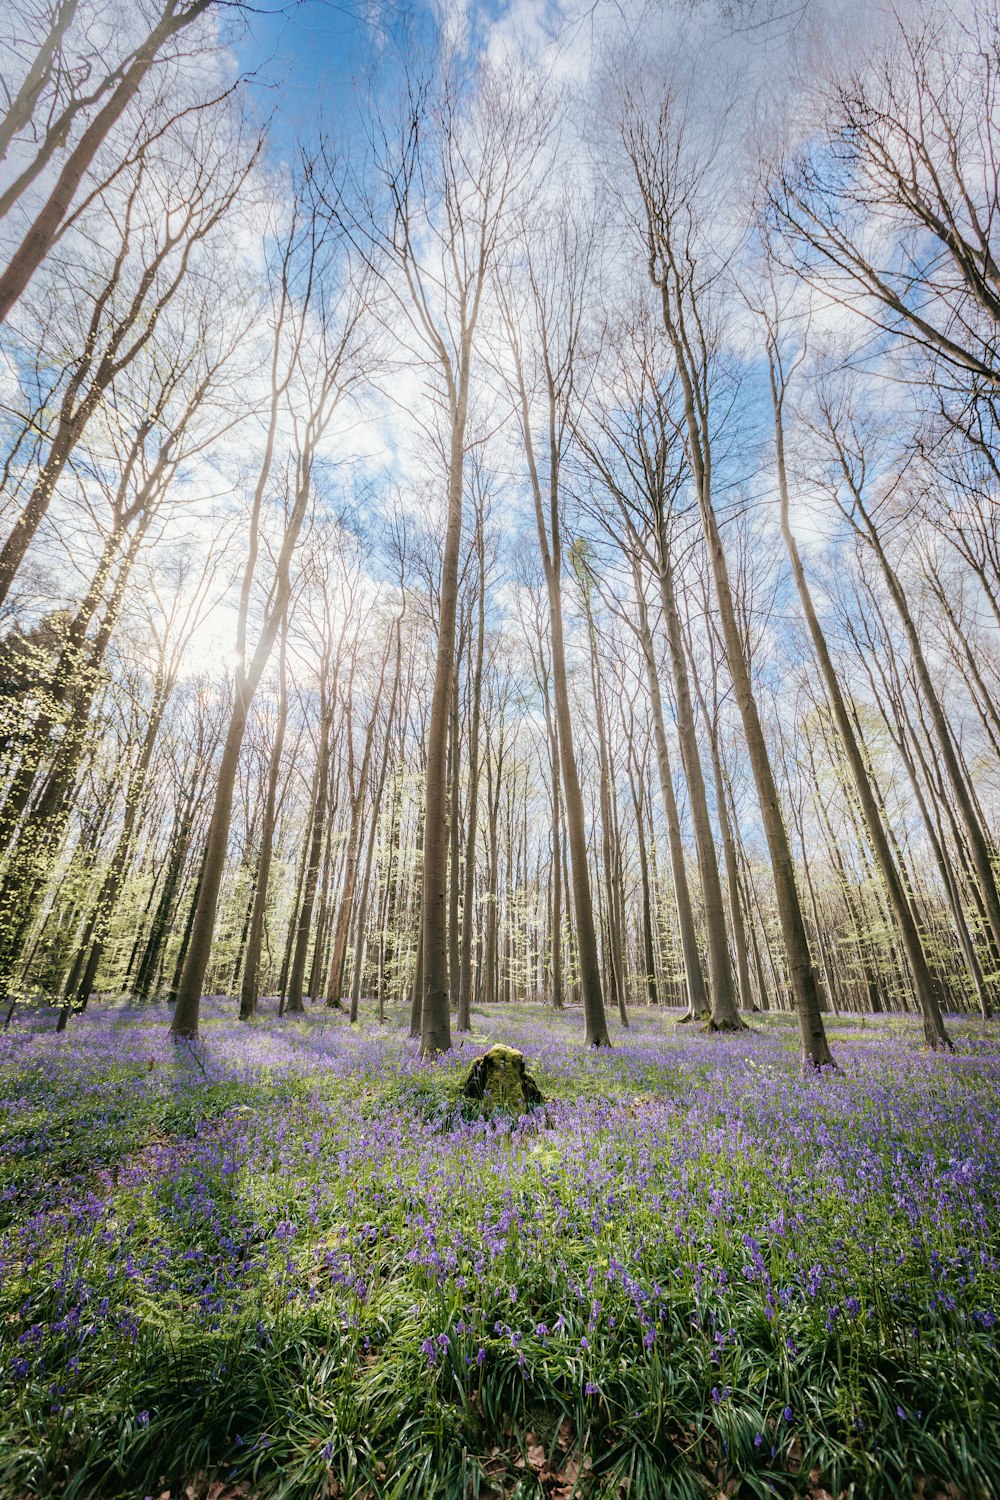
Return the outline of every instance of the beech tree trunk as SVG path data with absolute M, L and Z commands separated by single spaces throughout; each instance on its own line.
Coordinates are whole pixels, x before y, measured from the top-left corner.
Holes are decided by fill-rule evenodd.
M 256 1015 L 259 996 L 260 958 L 268 900 L 276 813 L 277 792 L 287 721 L 287 636 L 288 618 L 286 613 L 281 626 L 279 649 L 279 693 L 274 737 L 270 755 L 252 912 L 241 985 L 239 1019 L 250 1020 Z
M 702 769 L 689 683 L 687 663 L 665 523 L 661 516 L 658 528 L 658 577 L 673 677 L 678 735 L 694 830 L 707 933 L 710 992 L 710 1027 L 715 1030 L 738 1030 L 742 1028 L 734 992 L 720 876 Z
M 671 872 L 681 945 L 689 1017 L 698 1018 L 708 1014 L 708 1002 L 699 952 L 677 807 L 669 758 L 660 687 L 646 601 L 638 561 L 634 556 L 632 560 L 634 590 L 638 616 L 638 632 L 644 658 L 653 723 L 657 764 L 667 826 Z

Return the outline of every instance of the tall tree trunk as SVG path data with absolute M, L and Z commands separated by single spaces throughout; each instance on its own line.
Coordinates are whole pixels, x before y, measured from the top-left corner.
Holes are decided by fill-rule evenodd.
M 449 793 L 449 877 L 448 944 L 449 1000 L 451 1009 L 458 1010 L 460 991 L 460 937 L 459 930 L 461 885 L 461 830 L 459 814 L 461 748 L 459 726 L 459 677 L 458 666 L 462 653 L 460 633 L 459 651 L 453 680 L 449 730 L 448 773 Z
M 925 1040 L 931 1048 L 951 1046 L 944 1027 L 913 911 L 891 850 L 859 747 L 856 740 L 845 700 L 813 602 L 789 518 L 789 495 L 784 450 L 783 383 L 772 351 L 770 373 L 776 436 L 776 456 L 779 485 L 781 529 L 799 598 L 820 667 L 838 733 L 900 936 L 923 1020 Z
M 312 933 L 315 898 L 327 827 L 332 751 L 330 737 L 332 706 L 323 702 L 317 737 L 317 756 L 312 803 L 311 827 L 301 901 L 299 905 L 295 939 L 286 992 L 286 1011 L 295 1014 L 304 1013 L 303 994 L 305 973 L 310 937 Z
M 633 558 L 633 583 L 638 615 L 638 633 L 643 652 L 653 722 L 657 764 L 667 826 L 672 879 L 681 944 L 689 1013 L 693 1019 L 708 1014 L 708 1002 L 698 947 L 678 813 L 670 765 L 659 680 L 647 607 L 638 561 Z
M 449 823 L 448 816 L 447 749 L 455 660 L 466 429 L 472 333 L 463 342 L 461 353 L 462 369 L 457 380 L 452 406 L 447 501 L 447 525 L 439 591 L 438 636 L 428 738 L 423 843 L 423 875 L 421 905 L 421 1054 L 429 1056 L 451 1048 L 451 1030 L 447 932 Z
M 607 903 L 606 925 L 611 989 L 618 1007 L 621 1024 L 626 1030 L 629 1024 L 625 996 L 623 937 L 616 900 L 615 862 L 613 848 L 615 834 L 611 800 L 612 773 L 605 729 L 606 715 L 590 592 L 592 581 L 584 563 L 577 565 L 584 602 L 590 649 L 591 683 L 595 706 L 599 769 L 599 793 L 602 836 L 602 852 Z
M 279 692 L 274 738 L 270 755 L 251 921 L 241 987 L 239 1016 L 241 1020 L 251 1020 L 256 1015 L 260 989 L 260 958 L 269 892 L 269 881 L 273 850 L 277 795 L 287 720 L 287 641 L 288 617 L 287 610 L 281 624 L 279 648 Z
M 478 826 L 480 731 L 483 669 L 485 642 L 485 585 L 484 519 L 481 513 L 477 516 L 476 547 L 478 570 L 476 642 L 471 691 L 472 703 L 468 753 L 468 801 L 461 937 L 459 1000 L 457 1027 L 459 1031 L 471 1031 L 473 908 Z
M 342 893 L 326 990 L 326 1005 L 340 1007 L 343 982 L 343 969 L 353 909 L 354 894 L 360 845 L 360 826 L 367 788 L 372 750 L 388 656 L 388 647 L 382 659 L 380 674 L 367 727 L 363 752 L 356 789 L 352 800 Z
M 640 876 L 641 902 L 641 949 L 643 957 L 643 986 L 648 1004 L 654 1005 L 658 1003 L 648 856 L 644 812 L 644 799 L 642 770 L 640 766 L 637 779 L 633 776 L 630 764 L 629 780 L 636 826 Z
M 601 982 L 600 962 L 593 911 L 583 799 L 576 762 L 566 667 L 561 588 L 561 554 L 559 503 L 559 462 L 554 447 L 550 453 L 548 528 L 543 508 L 542 493 L 533 449 L 526 388 L 519 369 L 522 429 L 525 441 L 532 488 L 537 530 L 548 596 L 555 713 L 569 845 L 580 991 L 584 1009 L 586 1042 L 593 1046 L 610 1046 Z M 550 390 L 550 414 L 555 398 Z
M 706 429 L 698 414 L 692 375 L 687 363 L 685 347 L 663 291 L 664 322 L 675 351 L 683 392 L 690 453 L 698 502 L 714 583 L 728 668 L 742 722 L 772 867 L 779 919 L 799 1024 L 803 1063 L 816 1068 L 834 1063 L 826 1036 L 796 880 L 788 834 L 753 689 L 741 630 L 735 608 L 726 557 L 712 500 L 710 457 Z
M 395 632 L 396 656 L 393 684 L 387 711 L 383 749 L 370 817 L 370 824 L 361 889 L 358 927 L 351 995 L 350 1019 L 353 1025 L 357 1020 L 362 980 L 362 962 L 365 946 L 365 937 L 368 924 L 368 904 L 375 845 L 382 800 L 388 769 L 395 712 L 400 683 L 402 649 L 401 640 L 401 622 L 397 620 Z
M 711 1007 L 709 1024 L 713 1030 L 740 1030 L 743 1025 L 738 1012 L 733 985 L 721 883 L 702 770 L 688 676 L 688 670 L 666 525 L 661 515 L 658 519 L 658 577 L 672 671 L 678 735 L 694 830 L 708 941 L 708 957 Z

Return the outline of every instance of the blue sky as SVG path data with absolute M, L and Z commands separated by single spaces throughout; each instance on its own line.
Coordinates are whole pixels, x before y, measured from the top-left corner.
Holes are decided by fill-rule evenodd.
M 283 5 L 272 0 L 249 18 L 249 31 L 235 51 L 241 68 L 257 74 L 251 89 L 261 115 L 273 117 L 272 148 L 283 154 L 297 136 L 309 136 L 321 117 L 329 128 L 341 123 L 355 111 L 353 79 L 365 71 L 372 44 L 372 30 L 363 18 L 364 7 L 331 0 L 301 0 Z

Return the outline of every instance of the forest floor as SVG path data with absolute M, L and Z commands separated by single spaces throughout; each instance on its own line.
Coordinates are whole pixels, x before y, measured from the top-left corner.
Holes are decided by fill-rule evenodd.
M 658 1012 L 639 1013 L 608 1053 L 584 1049 L 580 1013 L 511 1006 L 473 1015 L 474 1035 L 443 1060 L 422 1065 L 398 1015 L 381 1030 L 323 1010 L 241 1026 L 230 1002 L 210 1001 L 196 1046 L 170 1044 L 164 1007 L 97 1007 L 56 1037 L 54 1012 L 17 1011 L 0 1049 L 0 1497 L 227 1500 L 261 1497 L 418 1500 L 468 1496 L 627 1497 L 991 1497 L 1000 1493 L 1000 1028 L 956 1020 L 953 1056 L 927 1055 L 906 1019 L 830 1024 L 839 1069 L 803 1079 L 791 1016 L 770 1016 L 745 1035 L 706 1037 Z M 473 1057 L 494 1039 L 520 1046 L 549 1104 L 515 1122 L 459 1104 L 460 1085 Z

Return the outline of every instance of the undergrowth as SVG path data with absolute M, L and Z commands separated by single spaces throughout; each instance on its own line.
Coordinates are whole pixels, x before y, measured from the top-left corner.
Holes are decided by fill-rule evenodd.
M 6 1390 L 0 1409 L 0 1495 L 131 1500 L 148 1494 L 414 1500 L 424 1497 L 766 1497 L 994 1496 L 1000 1467 L 1000 1369 L 997 1353 L 1000 1046 L 970 1025 L 950 1058 L 925 1055 L 907 1024 L 832 1027 L 837 1072 L 803 1080 L 788 1018 L 767 1017 L 753 1034 L 705 1038 L 644 1014 L 607 1054 L 584 1050 L 578 1016 L 509 1008 L 474 1015 L 475 1034 L 453 1056 L 423 1065 L 400 1029 L 353 1029 L 329 1014 L 241 1025 L 217 1003 L 195 1048 L 171 1047 L 159 1009 L 89 1013 L 56 1038 L 51 1014 L 19 1013 L 0 1052 L 0 1349 Z M 487 1115 L 460 1095 L 474 1055 L 501 1037 L 522 1049 L 547 1105 L 518 1119 Z

